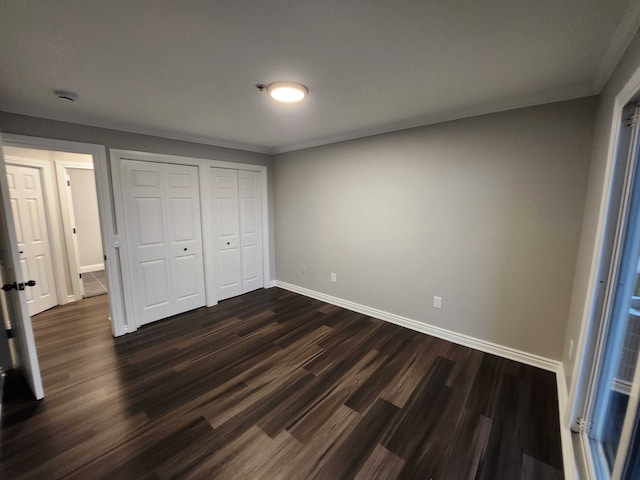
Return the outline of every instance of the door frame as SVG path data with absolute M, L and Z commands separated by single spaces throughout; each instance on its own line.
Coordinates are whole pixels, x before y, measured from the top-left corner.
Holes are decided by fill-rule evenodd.
M 120 275 L 120 266 L 118 260 L 119 252 L 113 241 L 115 234 L 114 211 L 112 206 L 109 167 L 107 162 L 106 147 L 101 145 L 11 134 L 4 134 L 2 138 L 3 145 L 17 147 L 54 151 L 87 154 L 93 157 L 94 172 L 96 183 L 102 242 L 103 250 L 106 256 L 105 267 L 109 292 L 109 305 L 112 335 L 119 336 L 127 333 L 121 280 Z
M 56 287 L 56 293 L 58 305 L 63 305 L 81 298 L 76 296 L 77 292 L 71 282 L 72 292 L 67 291 L 65 260 L 64 248 L 61 241 L 60 220 L 57 205 L 57 195 L 53 162 L 41 160 L 18 157 L 8 154 L 4 154 L 5 164 L 10 165 L 21 166 L 35 168 L 40 171 L 41 183 L 43 190 L 43 198 L 45 206 L 45 217 L 53 270 Z M 58 286 L 65 285 L 64 291 Z M 3 135 L 4 144 L 9 145 L 5 139 Z
M 202 237 L 205 285 L 205 299 L 207 307 L 217 305 L 215 257 L 212 247 L 214 240 L 213 224 L 210 220 L 212 197 L 209 187 L 211 175 L 211 167 L 260 172 L 261 177 L 262 199 L 262 237 L 263 265 L 263 282 L 264 288 L 269 288 L 271 274 L 269 248 L 269 215 L 267 166 L 181 156 L 117 149 L 110 149 L 110 164 L 111 170 L 116 223 L 116 233 L 113 237 L 113 244 L 118 250 L 126 244 L 126 228 L 124 224 L 124 209 L 123 194 L 121 186 L 121 171 L 120 166 L 121 160 L 132 160 L 194 166 L 198 168 L 200 191 Z M 133 292 L 128 289 L 124 289 L 124 307 L 126 314 L 127 322 L 125 326 L 125 333 L 135 331 L 138 325 L 133 310 Z M 122 267 L 120 272 L 123 278 L 123 283 L 130 285 L 132 280 L 129 275 L 129 264 L 125 248 L 119 254 Z
M 65 240 L 67 248 L 67 254 L 69 258 L 69 266 L 72 282 L 80 295 L 78 299 L 84 298 L 84 286 L 80 276 L 83 272 L 81 270 L 80 257 L 77 237 L 72 230 L 77 227 L 72 197 L 72 187 L 67 186 L 67 168 L 76 169 L 90 170 L 94 171 L 94 182 L 95 180 L 95 170 L 93 164 L 69 160 L 61 160 L 55 162 L 60 202 L 62 222 Z

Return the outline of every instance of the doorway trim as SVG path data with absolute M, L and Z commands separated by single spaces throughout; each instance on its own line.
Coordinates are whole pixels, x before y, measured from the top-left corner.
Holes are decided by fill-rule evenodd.
M 126 333 L 124 305 L 117 248 L 113 245 L 114 229 L 114 214 L 111 199 L 110 177 L 106 153 L 106 147 L 101 145 L 20 135 L 10 134 L 4 134 L 2 138 L 3 144 L 8 146 L 85 154 L 91 155 L 93 159 L 94 171 L 97 193 L 103 251 L 106 256 L 105 267 L 109 292 L 109 303 L 112 334 L 117 337 Z
M 212 198 L 209 186 L 211 167 L 239 170 L 255 171 L 261 173 L 262 203 L 262 219 L 263 287 L 268 289 L 271 285 L 271 274 L 269 248 L 269 214 L 267 166 L 258 165 L 146 152 L 117 149 L 110 149 L 110 162 L 112 178 L 114 207 L 116 212 L 116 233 L 113 237 L 113 243 L 119 249 L 127 242 L 123 213 L 124 205 L 120 179 L 120 165 L 122 160 L 132 160 L 193 166 L 198 167 L 200 188 L 201 216 L 206 307 L 217 305 L 216 284 L 216 276 L 213 252 L 209 246 L 213 245 L 214 239 L 213 225 L 210 219 Z M 127 325 L 125 325 L 125 334 L 137 330 L 137 323 L 132 310 L 133 300 L 130 296 L 134 293 L 125 290 L 125 310 L 127 314 Z M 124 250 L 119 254 L 122 267 L 121 272 L 124 283 L 130 284 L 128 259 Z
M 71 188 L 67 183 L 67 169 L 78 169 L 95 171 L 93 164 L 76 161 L 66 160 L 56 161 L 56 173 L 58 185 L 63 229 L 69 260 L 69 267 L 71 271 L 71 276 L 74 287 L 79 293 L 79 299 L 84 297 L 84 286 L 80 276 L 82 272 L 80 261 L 80 256 L 77 237 L 74 232 L 74 228 L 78 227 L 75 217 Z M 95 172 L 93 175 L 95 183 Z

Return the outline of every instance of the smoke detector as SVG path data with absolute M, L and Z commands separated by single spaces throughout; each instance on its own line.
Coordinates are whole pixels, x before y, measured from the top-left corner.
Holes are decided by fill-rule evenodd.
M 60 90 L 53 91 L 57 98 L 70 102 L 74 102 L 78 97 L 78 95 L 72 92 L 65 91 L 61 90 Z

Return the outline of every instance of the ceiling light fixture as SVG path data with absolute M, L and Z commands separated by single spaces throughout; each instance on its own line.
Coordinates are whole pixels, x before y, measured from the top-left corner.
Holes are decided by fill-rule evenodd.
M 302 101 L 308 95 L 308 88 L 304 85 L 298 83 L 292 82 L 279 81 L 269 84 L 266 88 L 271 97 L 276 100 L 285 103 L 294 103 Z

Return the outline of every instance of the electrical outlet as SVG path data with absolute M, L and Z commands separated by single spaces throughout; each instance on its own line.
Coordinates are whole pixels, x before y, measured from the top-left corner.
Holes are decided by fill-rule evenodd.
M 307 267 L 306 265 L 302 265 L 301 268 L 301 275 L 306 275 L 307 273 Z
M 433 303 L 434 308 L 442 308 L 442 297 L 438 296 L 434 296 Z
M 337 277 L 336 273 L 331 273 L 330 280 L 331 278 L 331 282 L 337 282 Z
M 572 340 L 569 341 L 568 356 L 569 360 L 572 360 L 573 354 L 574 345 L 574 341 Z

